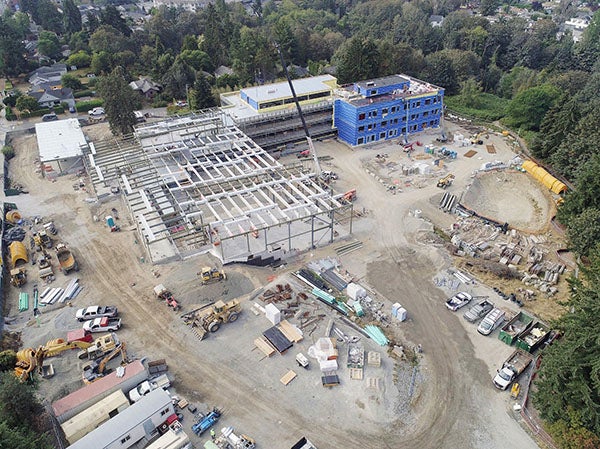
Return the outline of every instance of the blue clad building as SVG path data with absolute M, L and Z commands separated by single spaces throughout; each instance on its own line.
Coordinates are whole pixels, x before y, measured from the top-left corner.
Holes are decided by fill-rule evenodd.
M 402 137 L 408 140 L 409 136 L 429 128 L 439 128 L 443 109 L 444 89 L 405 75 L 393 75 L 386 77 L 354 83 L 351 87 L 339 90 L 334 105 L 334 125 L 338 131 L 338 138 L 353 146 Z

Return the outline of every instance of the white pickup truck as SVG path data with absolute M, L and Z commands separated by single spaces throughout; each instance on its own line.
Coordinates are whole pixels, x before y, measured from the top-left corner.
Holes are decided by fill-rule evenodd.
M 114 318 L 102 317 L 91 320 L 86 321 L 83 325 L 83 330 L 90 332 L 107 332 L 116 331 L 120 329 L 121 325 L 121 318 Z
M 170 387 L 170 380 L 166 374 L 163 374 L 153 379 L 145 381 L 140 384 L 136 387 L 128 392 L 128 396 L 131 402 L 138 402 L 141 398 L 150 392 L 158 388 L 166 389 Z

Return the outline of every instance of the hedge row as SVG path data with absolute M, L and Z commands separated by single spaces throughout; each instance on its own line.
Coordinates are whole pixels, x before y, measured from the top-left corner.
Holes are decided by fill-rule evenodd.
M 95 99 L 93 100 L 84 101 L 78 102 L 76 104 L 76 108 L 78 112 L 85 112 L 91 110 L 96 107 L 100 107 L 103 106 L 103 100 L 101 99 Z

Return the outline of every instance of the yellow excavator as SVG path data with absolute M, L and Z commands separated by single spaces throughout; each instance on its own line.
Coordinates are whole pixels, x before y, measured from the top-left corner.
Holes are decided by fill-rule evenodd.
M 128 362 L 126 350 L 126 345 L 124 342 L 120 342 L 116 347 L 102 358 L 95 360 L 83 367 L 83 380 L 85 384 L 89 384 L 103 377 L 104 377 L 107 363 L 111 360 L 119 355 L 121 355 L 122 360 L 120 365 L 126 365 Z
M 445 189 L 451 185 L 455 178 L 455 175 L 454 175 L 450 173 L 444 177 L 438 180 L 437 187 L 444 189 Z
M 42 372 L 44 359 L 50 357 L 56 356 L 65 351 L 76 348 L 83 349 L 89 348 L 92 344 L 91 342 L 79 340 L 70 341 L 60 338 L 48 341 L 45 345 L 39 347 L 35 350 L 32 348 L 26 348 L 17 352 L 17 363 L 14 371 L 16 376 L 24 382 L 37 367 L 41 375 Z

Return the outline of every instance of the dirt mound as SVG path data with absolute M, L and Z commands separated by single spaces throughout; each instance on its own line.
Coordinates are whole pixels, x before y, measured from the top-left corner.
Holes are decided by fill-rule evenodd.
M 461 203 L 481 215 L 499 222 L 508 222 L 511 227 L 528 232 L 540 232 L 546 229 L 554 211 L 554 206 L 549 194 L 544 191 L 542 186 L 526 174 L 512 171 L 485 173 L 475 178 L 463 197 Z

